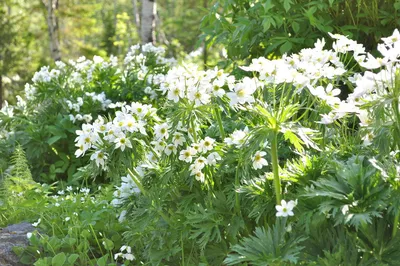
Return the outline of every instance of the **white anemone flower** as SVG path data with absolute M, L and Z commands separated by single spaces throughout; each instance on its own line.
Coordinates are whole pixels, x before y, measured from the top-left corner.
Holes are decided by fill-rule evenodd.
M 197 152 L 194 148 L 190 147 L 189 146 L 186 150 L 182 150 L 180 153 L 179 160 L 181 160 L 187 162 L 192 162 L 192 156 L 196 154 Z
M 262 157 L 266 155 L 266 152 L 261 151 L 257 151 L 253 157 L 252 156 L 253 164 L 253 168 L 256 169 L 260 169 L 264 166 L 267 166 L 268 164 L 267 160 Z
M 233 89 L 233 92 L 228 92 L 227 95 L 230 99 L 230 105 L 233 106 L 238 104 L 253 103 L 255 100 L 253 96 L 252 95 L 256 90 L 257 86 L 256 85 L 255 80 L 250 79 L 249 77 L 245 77 L 242 82 L 236 84 Z
M 283 217 L 292 216 L 294 215 L 293 210 L 294 208 L 297 204 L 297 200 L 295 201 L 292 200 L 288 202 L 284 201 L 286 200 L 281 200 L 281 205 L 276 205 L 277 214 L 275 215 L 278 217 Z
M 119 148 L 123 151 L 124 151 L 126 147 L 132 148 L 132 145 L 129 139 L 128 140 L 124 134 L 120 134 L 114 141 L 115 145 L 115 149 Z
M 162 123 L 164 124 L 158 124 L 154 126 L 154 130 L 155 136 L 158 140 L 159 139 L 163 138 L 168 139 L 169 135 L 168 130 L 168 124 L 166 123 Z
M 210 165 L 214 165 L 214 167 L 217 163 L 217 161 L 221 160 L 221 156 L 216 152 L 213 152 L 209 154 L 207 158 L 207 164 Z
M 95 160 L 96 165 L 99 167 L 101 165 L 104 169 L 105 165 L 105 160 L 107 160 L 108 156 L 107 156 L 108 154 L 100 150 L 98 150 L 92 154 L 90 158 L 91 160 Z

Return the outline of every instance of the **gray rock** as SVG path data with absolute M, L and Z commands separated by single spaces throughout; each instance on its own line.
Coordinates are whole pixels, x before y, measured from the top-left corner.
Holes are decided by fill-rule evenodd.
M 19 258 L 15 254 L 12 249 L 15 246 L 27 246 L 28 242 L 27 237 L 27 232 L 32 232 L 37 229 L 29 223 L 21 223 L 19 224 L 11 225 L 5 228 L 0 231 L 0 266 L 20 266 L 23 264 L 19 263 Z

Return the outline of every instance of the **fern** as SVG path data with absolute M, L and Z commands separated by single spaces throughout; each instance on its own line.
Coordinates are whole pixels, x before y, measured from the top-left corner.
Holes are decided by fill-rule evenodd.
M 11 168 L 9 176 L 6 177 L 5 181 L 4 186 L 7 191 L 22 192 L 30 189 L 37 184 L 33 181 L 32 175 L 29 169 L 29 165 L 24 151 L 21 145 L 17 145 L 10 160 Z
M 258 227 L 255 230 L 255 235 L 243 239 L 239 244 L 235 245 L 231 248 L 233 252 L 227 256 L 224 262 L 228 265 L 236 265 L 240 263 L 248 263 L 251 265 L 259 266 L 274 265 L 284 265 L 288 263 L 297 263 L 298 256 L 303 247 L 299 245 L 305 238 L 286 237 L 288 233 L 285 226 L 286 222 L 285 220 L 277 220 L 273 228 L 268 227 L 266 231 L 264 228 Z

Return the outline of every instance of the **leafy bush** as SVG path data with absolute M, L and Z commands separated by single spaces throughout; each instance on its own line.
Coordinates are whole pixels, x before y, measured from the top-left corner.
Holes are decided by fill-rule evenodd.
M 397 265 L 400 250 L 397 246 L 399 221 L 400 123 L 399 101 L 400 93 L 400 34 L 397 30 L 376 47 L 383 57 L 377 58 L 366 52 L 364 46 L 344 36 L 331 34 L 332 49 L 327 49 L 324 38 L 319 40 L 312 47 L 274 60 L 260 57 L 232 74 L 218 68 L 203 70 L 192 64 L 177 65 L 158 77 L 153 92 L 158 95 L 157 101 L 135 99 L 125 93 L 128 102 L 109 103 L 104 115 L 82 123 L 69 143 L 74 149 L 69 155 L 84 158 L 77 174 L 88 182 L 96 178 L 109 177 L 115 182 L 122 181 L 113 188 L 91 199 L 86 189 L 79 193 L 70 188 L 52 195 L 43 194 L 47 208 L 40 212 L 40 226 L 48 235 L 32 235 L 28 259 L 38 265 L 59 264 L 72 264 L 74 259 L 85 265 L 115 263 L 119 262 L 150 265 L 319 265 Z M 346 96 L 339 88 L 344 84 L 351 90 Z M 2 113 L 9 113 L 12 107 L 6 107 Z M 56 248 L 53 252 L 49 246 L 50 241 Z M 100 79 L 108 81 L 109 75 Z
M 5 145 L 10 147 L 7 152 L 17 143 L 21 144 L 27 155 L 33 176 L 35 180 L 49 183 L 58 180 L 66 180 L 70 183 L 78 184 L 80 176 L 74 176 L 79 168 L 86 164 L 87 160 L 78 159 L 73 156 L 75 149 L 74 143 L 75 131 L 79 128 L 83 121 L 90 122 L 99 115 L 106 115 L 106 111 L 112 102 L 133 99 L 147 101 L 157 98 L 157 93 L 153 90 L 158 87 L 160 75 L 168 69 L 171 60 L 163 57 L 163 49 L 149 45 L 134 46 L 125 58 L 123 67 L 119 67 L 117 58 L 112 57 L 108 60 L 95 56 L 93 61 L 83 57 L 75 61 L 69 61 L 69 63 L 57 62 L 55 68 L 44 67 L 33 76 L 33 84 L 25 84 L 25 101 L 19 96 L 17 105 L 13 106 L 6 104 L 0 113 L 0 127 L 4 133 L 0 136 Z
M 357 1 L 335 0 L 325 0 L 321 1 L 303 0 L 298 1 L 288 0 L 281 1 L 277 0 L 247 1 L 218 0 L 203 19 L 202 24 L 203 38 L 208 44 L 221 43 L 225 45 L 229 58 L 234 59 L 255 58 L 260 56 L 279 55 L 290 52 L 297 52 L 304 48 L 312 46 L 318 38 L 325 37 L 330 32 L 346 35 L 355 40 L 362 41 L 368 50 L 375 49 L 381 38 L 390 34 L 395 28 L 400 26 L 397 14 L 400 8 L 400 2 L 396 0 L 385 1 L 377 0 L 361 0 Z

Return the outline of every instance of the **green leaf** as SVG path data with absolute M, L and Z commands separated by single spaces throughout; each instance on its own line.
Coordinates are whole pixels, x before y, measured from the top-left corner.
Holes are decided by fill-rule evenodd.
M 51 262 L 52 264 L 52 266 L 60 266 L 64 265 L 64 264 L 66 261 L 66 257 L 65 253 L 61 252 L 62 253 L 59 253 L 55 256 L 53 257 Z
M 290 10 L 292 2 L 292 0 L 284 0 L 283 5 L 286 12 L 288 12 Z
M 302 152 L 304 151 L 302 144 L 304 143 L 301 140 L 296 134 L 289 130 L 287 130 L 284 132 L 284 136 L 285 140 L 289 140 L 291 144 L 295 147 L 297 151 Z
M 114 248 L 114 244 L 112 240 L 108 239 L 104 239 L 103 242 L 103 246 L 104 246 L 106 250 L 112 250 Z
M 300 29 L 300 27 L 299 23 L 298 23 L 294 21 L 292 23 L 292 28 L 295 33 L 298 33 Z
M 292 47 L 292 43 L 288 41 L 287 41 L 282 45 L 281 45 L 280 49 L 280 53 L 282 54 L 286 53 L 290 51 Z
M 265 18 L 263 21 L 262 25 L 263 27 L 263 31 L 265 32 L 269 29 L 271 25 L 270 18 Z
M 272 2 L 272 0 L 266 0 L 264 4 L 263 5 L 264 11 L 266 12 L 273 8 L 275 6 Z
M 97 265 L 100 266 L 106 266 L 107 264 L 108 256 L 109 256 L 107 253 L 106 255 L 97 260 Z
M 77 254 L 71 254 L 68 258 L 68 263 L 69 263 L 73 265 L 74 265 L 75 261 L 79 258 L 79 255 Z
M 231 248 L 233 250 L 228 255 L 224 262 L 228 265 L 243 265 L 240 263 L 247 263 L 250 265 L 258 266 L 271 265 L 287 265 L 287 262 L 297 263 L 298 257 L 303 247 L 298 244 L 305 240 L 304 238 L 296 238 L 292 236 L 287 239 L 286 220 L 284 219 L 277 219 L 275 225 L 266 229 L 259 227 L 255 229 L 254 235 L 245 238 Z

